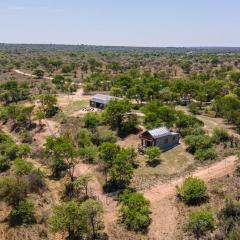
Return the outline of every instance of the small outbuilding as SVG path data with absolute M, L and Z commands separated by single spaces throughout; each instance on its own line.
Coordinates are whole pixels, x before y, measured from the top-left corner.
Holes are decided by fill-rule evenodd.
M 179 133 L 173 132 L 171 132 L 168 128 L 164 127 L 161 127 L 149 130 L 148 130 L 139 135 L 139 136 L 141 140 L 141 145 L 140 147 L 143 151 L 145 147 L 156 146 L 160 148 L 161 150 L 165 150 L 173 147 L 179 144 L 179 140 L 180 136 Z
M 117 97 L 101 94 L 97 94 L 93 96 L 90 100 L 90 106 L 95 108 L 104 109 L 109 102 L 109 101 L 114 100 L 120 100 L 122 99 Z

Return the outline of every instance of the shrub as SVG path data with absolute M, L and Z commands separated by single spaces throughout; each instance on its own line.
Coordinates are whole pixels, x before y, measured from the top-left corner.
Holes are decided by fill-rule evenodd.
M 94 144 L 98 145 L 102 145 L 100 144 L 107 142 L 111 143 L 115 143 L 117 139 L 115 132 L 110 130 L 98 130 L 94 135 L 93 133 L 92 139 Z
M 208 211 L 204 210 L 196 210 L 190 214 L 188 222 L 186 227 L 188 231 L 194 234 L 197 239 L 198 239 L 208 231 L 213 229 L 214 227 L 214 219 L 212 213 Z
M 84 161 L 91 163 L 95 163 L 97 161 L 98 157 L 98 148 L 96 146 L 92 145 L 91 145 L 80 149 L 79 153 L 81 157 L 82 157 Z
M 200 127 L 196 124 L 196 125 L 192 127 L 188 127 L 184 129 L 181 131 L 181 135 L 185 137 L 185 136 L 200 135 L 204 135 L 205 133 L 204 129 Z
M 194 115 L 198 114 L 199 112 L 199 107 L 197 103 L 191 103 L 191 105 L 190 103 L 188 107 L 190 112 Z
M 185 138 L 185 141 L 188 146 L 188 151 L 192 153 L 194 153 L 198 150 L 200 149 L 204 149 L 211 148 L 212 146 L 212 142 L 211 138 L 207 135 L 190 135 Z
M 222 128 L 214 128 L 212 137 L 213 141 L 214 142 L 218 144 L 222 142 L 227 142 L 229 139 L 229 135 L 226 129 Z
M 216 149 L 210 148 L 206 149 L 200 149 L 196 151 L 194 155 L 197 160 L 203 161 L 208 160 L 212 160 L 216 158 L 217 156 L 217 154 L 215 150 Z
M 31 144 L 33 140 L 32 134 L 29 132 L 25 131 L 21 131 L 20 134 L 20 136 L 22 143 L 26 143 Z
M 240 227 L 239 226 L 237 227 L 232 230 L 231 230 L 226 239 L 227 240 L 239 240 L 240 238 Z
M 28 183 L 25 178 L 3 177 L 5 178 L 0 179 L 0 197 L 4 200 L 10 205 L 12 206 L 16 206 L 20 203 L 19 202 L 25 199 L 27 195 L 28 191 Z
M 227 199 L 225 203 L 225 205 L 220 211 L 218 215 L 218 217 L 220 221 L 224 231 L 226 233 L 230 232 L 236 225 L 240 225 L 240 203 L 231 199 Z
M 152 161 L 159 157 L 159 156 L 161 152 L 159 148 L 160 147 L 149 147 L 145 149 L 145 153 L 148 157 L 150 162 L 151 161 Z
M 17 206 L 13 209 L 12 210 L 9 217 L 10 217 L 10 224 L 14 226 L 14 225 L 27 224 L 35 223 L 36 219 L 35 220 L 35 215 L 34 206 L 32 202 L 25 200 L 23 201 L 21 201 L 18 206 Z
M 32 164 L 22 159 L 16 159 L 14 163 L 16 172 L 19 175 L 26 175 L 30 173 L 33 168 Z
M 42 171 L 39 169 L 32 169 L 30 173 L 28 174 L 27 179 L 28 177 L 29 187 L 30 191 L 35 192 L 36 192 L 41 189 L 44 189 L 45 187 L 44 175 Z
M 3 172 L 9 169 L 10 167 L 10 162 L 6 157 L 2 156 L 0 156 L 0 172 Z
M 181 186 L 177 188 L 179 197 L 183 201 L 187 204 L 193 205 L 198 204 L 205 200 L 207 196 L 206 195 L 207 186 L 206 185 L 204 181 L 198 178 L 194 177 L 189 177 L 187 178 L 186 178 Z
M 132 192 L 128 190 L 125 190 L 119 197 L 119 202 L 121 205 L 120 212 L 121 214 L 122 222 L 126 225 L 128 229 L 136 231 L 146 231 L 150 223 L 149 210 L 149 201 L 145 199 L 143 195 L 140 193 Z
M 101 120 L 99 114 L 94 112 L 88 112 L 90 113 L 86 113 L 83 118 L 83 120 L 85 128 L 92 129 L 96 129 L 96 128 L 100 123 Z

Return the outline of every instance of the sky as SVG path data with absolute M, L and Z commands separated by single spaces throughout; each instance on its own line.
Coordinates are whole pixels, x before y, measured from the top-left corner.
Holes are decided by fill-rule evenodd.
M 219 46 L 225 46 L 240 47 L 240 0 L 36 0 L 0 0 L 0 42 L 11 43 L 78 44 L 122 46 L 188 47 Z

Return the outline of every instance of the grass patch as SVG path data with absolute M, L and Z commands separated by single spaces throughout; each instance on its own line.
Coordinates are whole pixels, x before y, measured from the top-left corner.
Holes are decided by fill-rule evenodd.
M 156 178 L 160 178 L 169 177 L 172 175 L 178 174 L 182 172 L 188 168 L 188 167 L 194 163 L 194 160 L 192 155 L 187 152 L 182 144 L 181 144 L 165 152 L 161 153 L 159 160 L 160 164 L 157 164 L 153 166 L 149 166 L 147 163 L 148 160 L 147 157 L 140 155 L 138 158 L 139 163 L 139 167 L 135 171 L 135 175 L 134 179 L 133 186 L 139 188 L 143 188 L 154 182 Z
M 79 111 L 86 107 L 89 107 L 89 101 L 85 100 L 81 100 L 77 101 L 73 101 L 71 102 L 67 105 L 62 108 L 62 111 L 68 116 L 74 113 L 75 112 Z

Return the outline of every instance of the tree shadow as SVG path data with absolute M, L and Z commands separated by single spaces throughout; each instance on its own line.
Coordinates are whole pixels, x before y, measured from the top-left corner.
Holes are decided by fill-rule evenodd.
M 162 161 L 159 159 L 155 159 L 151 161 L 147 161 L 147 166 L 154 168 L 161 164 Z

